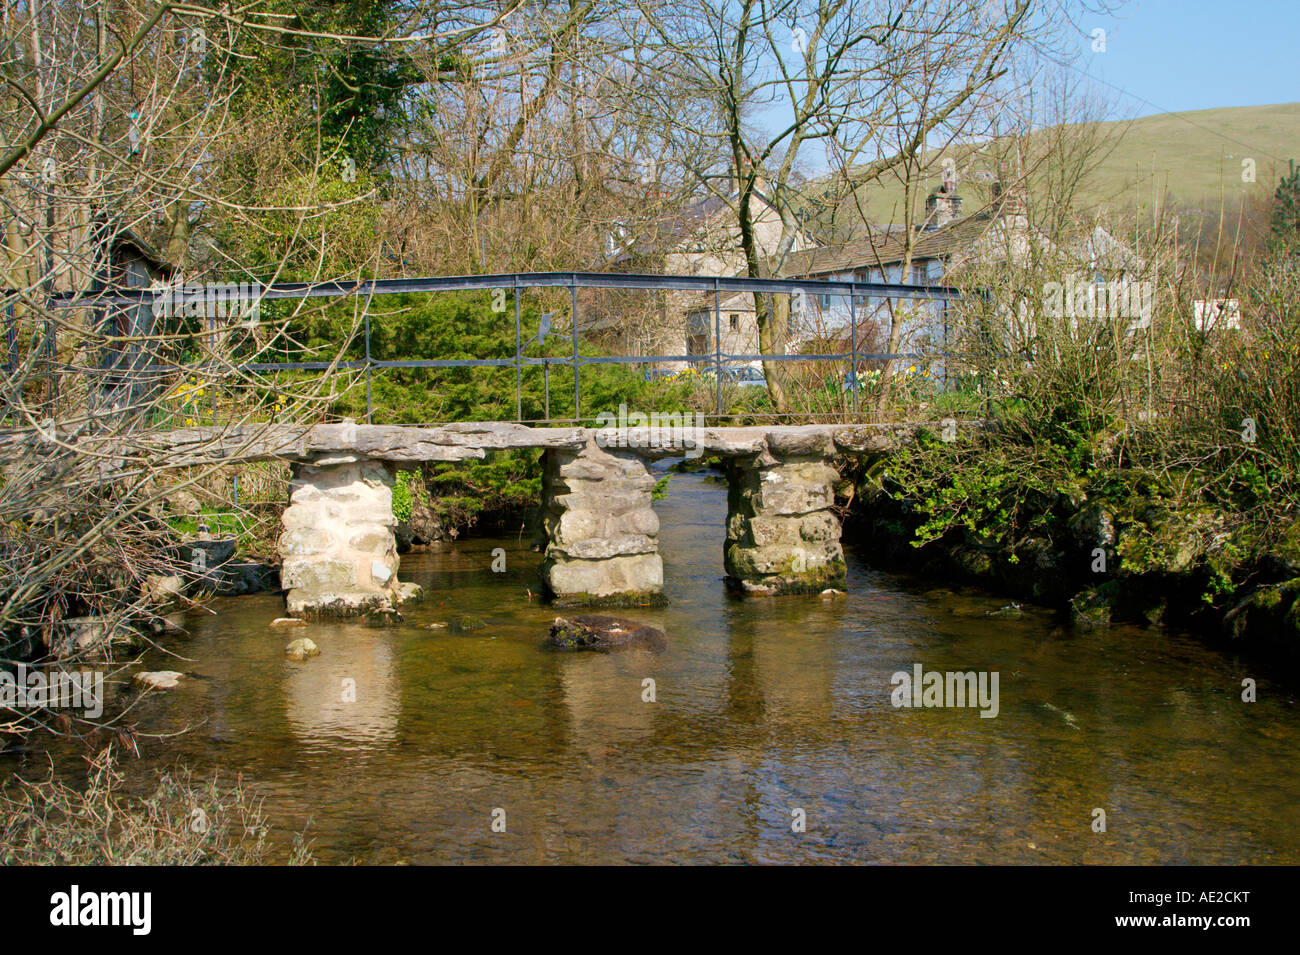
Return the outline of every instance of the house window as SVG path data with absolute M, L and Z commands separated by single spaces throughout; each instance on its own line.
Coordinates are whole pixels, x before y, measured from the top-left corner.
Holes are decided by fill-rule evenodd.
M 729 326 L 732 331 L 737 331 L 739 324 L 739 313 L 730 313 L 728 317 L 729 322 Z

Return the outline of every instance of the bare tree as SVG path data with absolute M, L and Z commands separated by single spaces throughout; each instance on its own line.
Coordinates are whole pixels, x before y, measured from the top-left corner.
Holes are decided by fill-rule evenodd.
M 696 0 L 669 14 L 644 5 L 641 12 L 655 27 L 660 44 L 674 53 L 671 79 L 711 98 L 716 108 L 714 130 L 727 157 L 727 167 L 697 170 L 700 179 L 726 200 L 734 215 L 745 273 L 756 278 L 777 272 L 801 235 L 796 173 L 800 162 L 820 147 L 824 158 L 832 147 L 857 169 L 857 180 L 868 183 L 922 153 L 931 133 L 949 124 L 1005 74 L 1009 50 L 1032 35 L 1030 0 L 1004 5 L 979 3 L 877 2 L 870 0 L 752 0 L 735 4 Z M 788 301 L 760 294 L 755 303 L 760 346 L 765 354 L 784 353 L 789 317 Z M 756 232 L 760 203 L 769 204 L 781 222 L 780 234 L 772 249 L 761 248 Z M 782 368 L 771 361 L 765 369 L 774 404 L 780 413 L 790 409 Z M 880 151 L 886 142 L 898 146 L 891 152 Z
M 502 10 L 442 7 L 401 36 L 330 35 L 285 25 L 290 19 L 267 4 L 235 9 L 129 0 L 5 4 L 0 28 L 0 214 L 4 223 L 0 406 L 0 632 L 5 662 L 77 650 L 69 617 L 93 617 L 99 633 L 149 635 L 163 605 L 176 597 L 160 580 L 188 570 L 165 505 L 179 494 L 227 482 L 229 466 L 261 441 L 270 418 L 309 425 L 357 378 L 336 367 L 361 324 L 364 302 L 289 305 L 265 302 L 243 280 L 346 278 L 376 271 L 383 250 L 376 231 L 369 239 L 355 224 L 377 217 L 376 192 L 365 177 L 340 177 L 336 146 L 283 111 L 241 99 L 240 67 L 249 43 L 284 48 L 328 40 L 443 55 L 501 18 Z M 250 371 L 251 362 L 308 357 L 325 365 L 323 373 L 275 375 Z M 322 345 L 307 340 L 312 323 L 328 310 L 336 332 Z M 26 710 L 4 726 L 22 733 L 45 718 Z M 186 440 L 183 456 L 155 435 L 171 430 Z M 261 249 L 256 275 L 242 257 L 251 248 Z

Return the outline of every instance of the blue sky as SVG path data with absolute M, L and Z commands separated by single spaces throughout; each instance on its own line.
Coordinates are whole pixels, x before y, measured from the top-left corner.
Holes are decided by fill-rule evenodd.
M 1111 107 L 1111 119 L 1122 120 L 1168 112 L 1188 112 L 1205 109 L 1300 102 L 1300 0 L 1128 0 L 1123 4 L 1113 1 L 1109 5 L 1119 7 L 1116 16 L 1080 13 L 1074 8 L 1078 55 L 1071 67 L 1092 80 L 1097 99 Z M 799 165 L 806 175 L 817 176 L 827 171 L 826 157 L 813 145 L 802 151 Z M 787 124 L 788 105 L 781 101 L 761 111 L 762 123 L 769 133 Z M 1105 30 L 1105 50 L 1094 52 L 1092 30 Z
M 1078 22 L 1083 32 L 1079 41 L 1083 54 L 1075 65 L 1093 77 L 1128 93 L 1119 97 L 1117 118 L 1151 115 L 1155 113 L 1300 101 L 1300 65 L 1297 44 L 1300 39 L 1300 3 L 1295 0 L 1235 0 L 1226 3 L 1209 0 L 1130 0 L 1116 18 L 1084 14 Z M 1094 54 L 1089 33 L 1094 27 L 1106 30 L 1106 52 Z

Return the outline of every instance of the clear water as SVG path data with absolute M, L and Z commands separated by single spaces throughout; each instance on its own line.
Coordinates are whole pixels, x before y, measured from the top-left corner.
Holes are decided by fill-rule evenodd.
M 668 608 L 618 612 L 667 630 L 668 651 L 564 654 L 542 647 L 554 611 L 529 598 L 539 560 L 523 538 L 473 539 L 402 559 L 401 575 L 423 585 L 431 595 L 395 629 L 341 623 L 272 631 L 284 603 L 276 596 L 229 599 L 187 619 L 192 634 L 171 644 L 184 661 L 153 652 L 145 665 L 191 672 L 180 688 L 145 699 L 138 710 L 141 734 L 190 731 L 171 739 L 145 739 L 130 774 L 142 787 L 153 771 L 178 763 L 243 779 L 266 797 L 265 809 L 284 847 L 292 833 L 306 830 L 321 860 L 374 863 L 501 862 L 1300 863 L 1300 711 L 1286 685 L 1189 637 L 1128 628 L 1083 634 L 1063 632 L 1047 612 L 989 618 L 1006 601 L 873 570 L 848 546 L 849 595 L 741 600 L 721 584 L 725 489 L 702 475 L 676 475 L 660 510 Z M 999 715 L 985 720 L 972 708 L 895 708 L 890 675 L 918 663 L 928 670 L 998 671 Z M 286 642 L 305 633 L 321 647 L 321 656 L 298 664 L 282 657 Z M 467 613 L 487 624 L 471 634 L 426 627 Z M 1239 700 L 1244 677 L 1259 680 L 1258 703 Z M 493 548 L 506 550 L 507 572 L 492 573 Z M 794 809 L 804 810 L 807 831 L 793 832 Z M 343 702 L 344 680 L 355 681 L 356 702 Z M 1096 808 L 1106 812 L 1106 832 L 1093 831 Z M 645 678 L 654 679 L 655 702 L 643 702 Z M 491 831 L 496 809 L 504 810 L 505 832 Z

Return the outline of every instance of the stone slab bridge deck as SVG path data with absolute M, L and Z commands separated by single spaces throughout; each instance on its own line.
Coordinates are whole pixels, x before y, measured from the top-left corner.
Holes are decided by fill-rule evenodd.
M 392 612 L 414 589 L 399 582 L 391 490 L 401 465 L 482 458 L 490 451 L 537 448 L 544 451 L 542 579 L 545 591 L 558 605 L 629 606 L 663 602 L 663 569 L 657 541 L 660 522 L 650 503 L 655 482 L 647 463 L 665 457 L 723 456 L 729 485 L 724 555 L 729 583 L 751 594 L 810 593 L 846 585 L 840 521 L 834 508 L 835 462 L 840 456 L 885 453 L 912 439 L 921 425 L 691 426 L 692 416 L 671 415 L 641 427 L 537 428 L 511 423 L 470 423 L 425 427 L 345 423 L 304 426 L 252 424 L 142 434 L 132 439 L 133 453 L 158 454 L 173 465 L 276 459 L 293 463 L 290 498 L 278 544 L 289 613 L 298 617 Z

